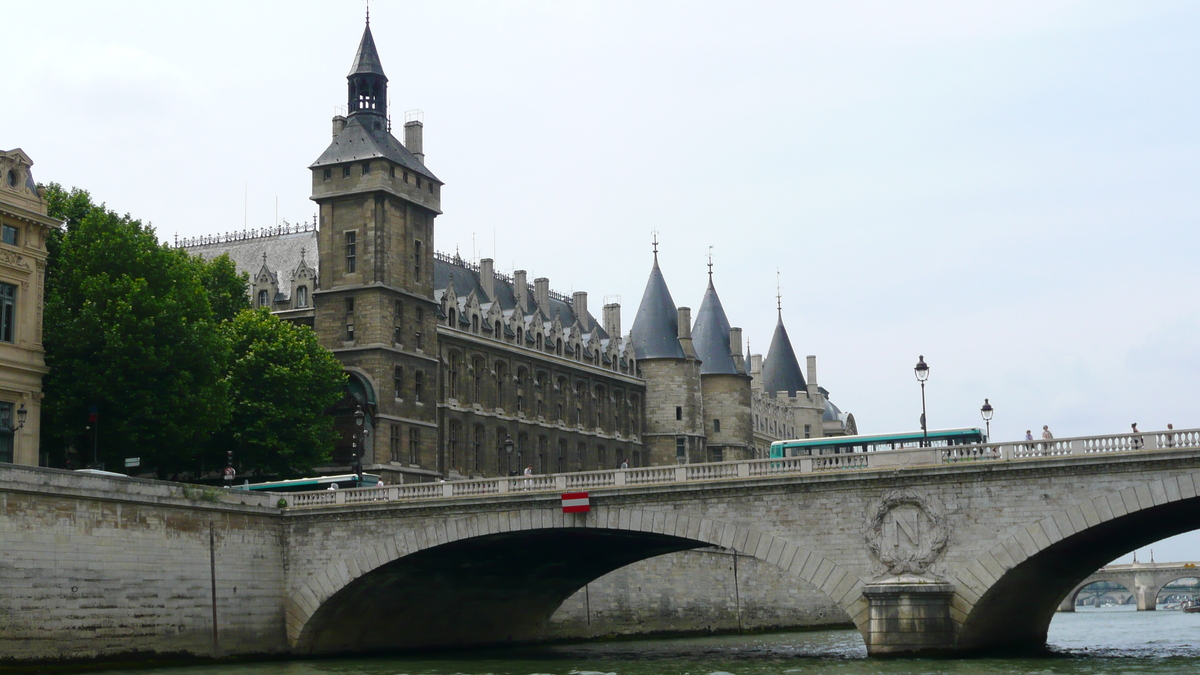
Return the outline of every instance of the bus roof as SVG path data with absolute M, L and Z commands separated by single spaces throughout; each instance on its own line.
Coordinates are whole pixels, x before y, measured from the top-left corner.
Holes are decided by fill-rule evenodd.
M 782 445 L 788 447 L 796 447 L 830 445 L 851 445 L 878 442 L 922 439 L 925 435 L 923 431 L 919 431 L 868 435 L 838 436 L 804 439 L 781 440 L 772 442 L 772 446 Z M 943 438 L 949 436 L 959 436 L 967 434 L 979 434 L 982 438 L 983 430 L 978 428 L 954 428 L 950 429 L 928 430 L 928 438 Z
M 358 474 L 335 475 L 323 476 L 260 483 L 241 486 L 236 486 L 242 489 L 256 491 L 293 490 L 302 490 L 306 488 L 316 489 L 321 486 L 358 479 Z M 374 484 L 378 482 L 378 476 L 364 473 L 362 477 L 364 482 Z

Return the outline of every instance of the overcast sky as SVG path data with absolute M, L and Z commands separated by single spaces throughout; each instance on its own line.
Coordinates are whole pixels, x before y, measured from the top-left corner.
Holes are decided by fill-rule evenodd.
M 650 268 L 652 231 L 658 231 L 661 267 L 677 304 L 699 308 L 711 246 L 715 283 L 732 325 L 744 327 L 754 352 L 765 352 L 776 318 L 776 269 L 782 290 L 783 316 L 798 355 L 817 354 L 820 381 L 865 434 L 917 428 L 921 395 L 911 368 L 923 353 L 932 370 L 926 393 L 931 427 L 978 426 L 985 396 L 994 404 L 993 439 L 1014 439 L 1045 424 L 1059 437 L 1200 424 L 1195 392 L 1200 375 L 1200 283 L 1197 187 L 1200 170 L 1200 4 L 1179 2 L 796 2 L 378 2 L 371 5 L 372 28 L 390 85 L 391 115 L 398 129 L 409 109 L 424 111 L 426 165 L 445 182 L 436 248 L 468 258 L 494 257 L 501 270 L 525 269 L 560 291 L 587 290 L 593 307 L 619 295 L 628 332 Z M 43 2 L 3 2 L 6 20 L 0 148 L 22 147 L 35 161 L 35 179 L 85 188 L 112 208 L 152 222 L 163 239 L 261 227 L 313 218 L 308 167 L 330 142 L 330 117 L 346 102 L 345 79 L 363 29 L 363 2 Z M 1198 546 L 1169 554 L 1200 558 Z

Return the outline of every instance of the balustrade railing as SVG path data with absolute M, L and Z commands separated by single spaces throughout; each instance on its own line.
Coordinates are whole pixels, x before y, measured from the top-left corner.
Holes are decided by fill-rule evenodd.
M 1200 449 L 1200 428 L 1102 436 L 919 448 L 861 453 L 788 457 L 751 460 L 510 477 L 282 494 L 289 507 L 295 508 L 485 496 L 531 492 L 558 492 L 695 482 L 717 481 L 801 474 L 868 471 L 949 465 L 974 462 L 1002 462 L 1047 459 L 1089 458 L 1104 454 Z

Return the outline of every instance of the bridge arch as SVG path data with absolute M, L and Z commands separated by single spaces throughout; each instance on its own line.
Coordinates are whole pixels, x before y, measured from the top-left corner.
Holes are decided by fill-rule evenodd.
M 1090 576 L 1076 585 L 1060 603 L 1060 610 L 1070 607 L 1073 612 L 1079 596 L 1086 588 L 1098 583 L 1108 583 L 1120 587 L 1132 597 L 1136 598 L 1137 588 L 1133 574 L 1103 574 L 1097 573 Z
M 1200 528 L 1200 500 L 1197 496 L 1200 474 L 1183 473 L 1104 494 L 1050 514 L 1029 526 L 1016 528 L 994 546 L 959 571 L 951 610 L 953 618 L 961 623 L 957 646 L 966 650 L 1044 648 L 1048 627 L 1060 602 L 1099 567 L 1120 556 L 1161 539 Z
M 380 651 L 410 648 L 509 643 L 536 640 L 537 630 L 565 599 L 594 579 L 633 562 L 666 553 L 716 545 L 772 564 L 830 596 L 864 630 L 867 606 L 861 596 L 863 581 L 855 574 L 808 549 L 756 529 L 715 520 L 653 509 L 604 507 L 582 517 L 542 507 L 476 514 L 439 522 L 372 541 L 312 575 L 286 599 L 287 641 L 301 654 Z

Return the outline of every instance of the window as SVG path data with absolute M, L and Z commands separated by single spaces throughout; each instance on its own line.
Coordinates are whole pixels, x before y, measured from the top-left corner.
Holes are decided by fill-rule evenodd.
M 296 303 L 297 308 L 306 308 L 308 305 L 308 295 L 306 286 L 301 286 L 297 288 Z
M 718 447 L 711 447 L 710 450 L 710 454 L 711 456 L 710 461 L 715 462 L 720 462 L 724 461 L 723 456 L 723 452 L 722 448 Z
M 343 167 L 343 177 L 348 179 L 351 175 L 351 166 L 347 165 Z
M 354 325 L 352 322 L 348 322 L 346 326 L 346 341 L 351 342 L 355 340 Z
M 356 272 L 356 231 L 347 231 L 344 233 L 345 241 L 346 271 L 347 274 Z
M 450 309 L 447 316 L 447 325 L 451 328 L 457 328 L 457 323 L 456 321 L 457 317 L 456 310 Z
M 556 470 L 558 473 L 562 473 L 566 471 L 565 465 L 567 450 L 567 440 L 559 440 L 558 445 Z
M 422 181 L 420 175 L 416 176 L 416 185 L 419 190 L 422 186 Z
M 480 329 L 480 323 L 478 315 L 472 315 L 471 319 L 472 327 L 472 332 L 479 335 Z
M 401 328 L 403 312 L 403 302 L 398 300 L 394 304 L 394 313 L 393 320 L 394 326 L 393 341 L 396 345 L 402 343 L 402 335 Z
M 390 461 L 398 463 L 401 461 L 401 426 L 392 424 L 390 427 Z
M 473 380 L 472 393 L 472 403 L 481 403 L 481 385 L 483 373 L 483 360 L 476 356 L 472 361 Z
M 344 303 L 346 318 L 346 341 L 354 341 L 354 317 L 355 301 L 354 297 L 348 297 L 344 299 Z
M 362 173 L 364 176 L 369 174 L 370 172 L 370 164 L 371 163 L 367 162 L 362 164 Z
M 458 398 L 458 382 L 461 360 L 461 355 L 457 352 L 450 352 L 448 367 L 449 373 L 447 385 L 448 385 L 448 393 L 450 398 Z
M 577 447 L 577 470 L 585 470 L 586 448 L 586 443 L 580 442 Z
M 424 379 L 424 372 L 420 370 L 414 371 L 414 401 L 418 403 L 422 402 Z
M 257 307 L 267 307 L 269 303 L 269 291 L 264 289 L 258 292 Z
M 719 419 L 715 419 L 713 420 L 714 428 L 714 432 L 718 434 L 721 430 L 721 424 Z
M 433 194 L 434 192 L 434 183 L 430 182 L 428 185 L 428 189 L 429 193 Z
M 13 419 L 13 404 L 9 402 L 0 402 L 0 419 L 8 423 L 0 427 L 0 462 L 5 463 L 12 463 L 14 460 L 14 432 L 8 428 L 8 424 L 11 424 Z
M 414 279 L 419 281 L 421 274 L 422 250 L 422 241 L 414 241 Z
M 448 442 L 449 468 L 459 469 L 461 474 L 461 467 L 459 461 L 459 437 L 461 434 L 461 423 L 456 420 L 451 420 L 449 425 Z
M 482 452 L 485 432 L 483 425 L 477 424 L 474 428 L 473 455 L 472 462 L 473 460 L 472 469 L 477 472 L 481 471 L 482 463 Z
M 323 172 L 323 181 L 327 181 L 331 180 L 332 176 L 332 169 L 326 168 Z
M 494 371 L 496 379 L 496 387 L 495 408 L 503 408 L 505 404 L 505 383 L 506 376 L 505 365 L 501 362 L 496 362 Z
M 409 464 L 418 464 L 420 440 L 420 430 L 414 427 L 410 427 L 409 432 Z
M 811 425 L 809 424 L 805 424 L 804 427 L 804 438 L 810 438 L 811 436 Z
M 394 397 L 398 399 L 402 398 L 403 376 L 403 366 L 397 365 L 394 368 L 393 378 L 394 388 Z
M 394 179 L 396 176 L 395 167 L 393 166 L 389 166 L 390 172 L 390 178 Z
M 676 420 L 682 420 L 682 407 L 677 406 L 675 410 L 675 416 Z
M 685 464 L 687 456 L 686 443 L 686 438 L 682 436 L 676 437 L 676 454 L 677 462 Z
M 3 225 L 0 229 L 2 232 L 2 237 L 3 243 L 15 246 L 18 245 L 18 230 L 16 227 L 8 225 Z
M 607 468 L 607 455 L 605 446 L 602 445 L 597 447 L 597 467 L 599 470 L 603 470 Z
M 407 171 L 403 171 L 403 180 L 405 184 L 409 183 L 409 174 Z

